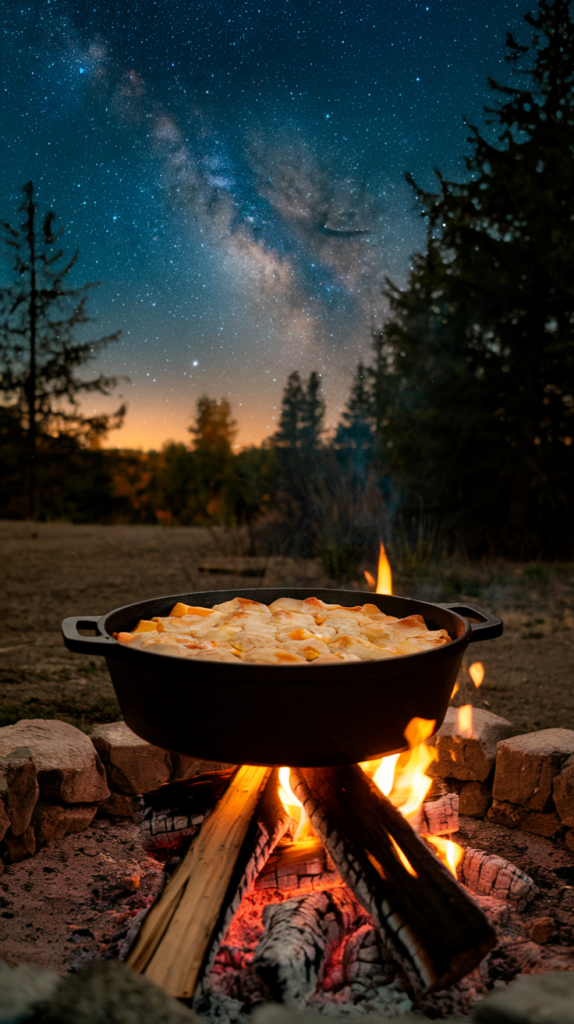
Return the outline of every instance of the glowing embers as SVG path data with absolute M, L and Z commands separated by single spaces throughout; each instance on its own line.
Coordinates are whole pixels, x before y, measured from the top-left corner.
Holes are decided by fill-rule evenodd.
M 375 582 L 374 577 L 367 571 L 365 571 L 365 577 L 368 583 L 372 586 L 376 586 L 376 594 L 392 595 L 392 574 L 391 567 L 386 554 L 384 545 L 381 541 L 380 546 L 377 581 Z

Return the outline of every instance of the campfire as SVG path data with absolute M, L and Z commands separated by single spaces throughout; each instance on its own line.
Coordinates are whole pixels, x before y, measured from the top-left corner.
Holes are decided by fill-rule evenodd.
M 167 672 L 155 655 L 131 642 L 131 637 L 176 615 L 179 608 L 204 618 L 228 606 L 232 594 L 219 592 L 177 596 L 118 609 L 95 623 L 96 640 L 80 637 L 76 626 L 87 627 L 90 619 L 66 620 L 63 633 L 71 649 L 105 653 L 126 722 L 141 736 L 158 746 L 212 759 L 254 762 L 168 784 L 140 799 L 137 818 L 166 856 L 190 845 L 132 942 L 128 963 L 173 996 L 188 1000 L 211 1018 L 219 1016 L 218 1000 L 239 1000 L 246 1008 L 268 1001 L 353 1001 L 353 984 L 385 989 L 399 971 L 405 988 L 419 995 L 443 991 L 471 973 L 496 944 L 495 931 L 476 899 L 460 883 L 464 851 L 450 837 L 458 826 L 458 795 L 451 792 L 429 795 L 433 782 L 428 770 L 437 755 L 430 740 L 443 719 L 467 643 L 501 633 L 501 621 L 478 608 L 474 626 L 452 608 L 392 596 L 391 567 L 381 542 L 377 581 L 365 574 L 379 596 L 374 612 L 384 622 L 428 621 L 445 636 L 444 646 L 385 658 L 303 667 L 172 658 Z M 354 611 L 358 593 L 261 590 L 235 593 L 232 603 L 268 605 L 267 617 L 279 602 Z M 286 709 L 298 705 L 304 711 L 290 728 Z
M 206 786 L 222 793 L 157 904 L 149 912 L 127 962 L 175 996 L 208 1000 L 215 994 L 256 1002 L 272 999 L 289 1002 L 296 992 L 318 978 L 333 987 L 334 964 L 350 941 L 367 940 L 372 944 L 371 967 L 381 947 L 398 963 L 414 990 L 429 991 L 446 988 L 473 970 L 496 942 L 494 931 L 476 902 L 455 879 L 464 850 L 447 837 L 458 826 L 455 794 L 424 803 L 433 782 L 426 772 L 436 753 L 426 743 L 436 723 L 414 718 L 405 732 L 409 750 L 357 765 L 322 768 L 270 768 L 245 766 L 217 778 L 200 778 L 187 785 L 192 804 Z M 142 816 L 158 813 L 157 801 L 143 802 Z

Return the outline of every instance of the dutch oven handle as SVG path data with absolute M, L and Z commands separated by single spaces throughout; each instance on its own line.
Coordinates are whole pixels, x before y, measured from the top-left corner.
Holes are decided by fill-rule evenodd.
M 457 603 L 441 604 L 442 607 L 448 610 L 453 611 L 466 618 L 478 619 L 480 622 L 469 622 L 471 629 L 470 643 L 498 637 L 502 635 L 503 631 L 503 622 L 489 611 L 480 607 L 464 602 L 455 602 Z
M 78 629 L 87 629 L 96 630 L 101 616 L 84 616 L 68 617 L 62 621 L 62 630 L 65 646 L 71 651 L 85 654 L 104 655 L 106 648 L 116 643 L 112 638 L 99 635 L 87 637 L 79 634 Z

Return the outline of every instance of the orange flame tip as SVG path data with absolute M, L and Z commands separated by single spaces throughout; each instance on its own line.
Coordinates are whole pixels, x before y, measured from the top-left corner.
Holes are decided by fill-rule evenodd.
M 478 689 L 482 683 L 484 678 L 485 672 L 483 664 L 480 662 L 475 662 L 469 666 L 469 674 L 476 688 Z
M 418 875 L 401 848 L 395 840 L 393 836 L 388 833 L 390 839 L 397 855 L 402 865 L 411 876 L 417 878 Z
M 452 841 L 440 836 L 429 836 L 425 837 L 436 849 L 437 855 L 441 861 L 453 875 L 456 879 L 457 875 L 457 868 L 464 855 L 464 849 L 460 846 Z
M 455 684 L 451 695 L 451 699 L 454 697 L 459 690 L 459 687 L 458 682 L 455 682 Z
M 369 572 L 365 570 L 364 572 L 365 578 L 368 584 L 373 587 L 376 587 L 376 582 L 374 578 Z
M 392 574 L 390 565 L 385 550 L 384 544 L 380 541 L 380 550 L 378 568 L 378 573 L 376 591 L 377 594 L 392 595 Z

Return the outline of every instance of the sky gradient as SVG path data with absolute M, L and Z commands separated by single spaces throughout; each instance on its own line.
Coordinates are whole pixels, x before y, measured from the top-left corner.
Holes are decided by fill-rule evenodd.
M 187 428 L 201 394 L 228 398 L 239 427 L 237 444 L 258 443 L 275 430 L 283 386 L 291 370 L 321 372 L 330 426 L 337 422 L 358 359 L 369 359 L 371 329 L 382 324 L 386 312 L 381 290 L 386 275 L 404 285 L 412 253 L 424 244 L 424 231 L 403 176 L 409 170 L 421 184 L 432 187 L 434 166 L 451 179 L 463 179 L 467 131 L 462 118 L 482 124 L 482 106 L 492 98 L 486 76 L 509 80 L 503 60 L 506 31 L 523 35 L 523 14 L 534 5 L 503 0 L 480 0 L 472 5 L 456 0 L 353 2 L 282 0 L 219 1 L 141 0 L 117 7 L 106 0 L 48 0 L 19 4 L 6 0 L 2 7 L 3 46 L 1 132 L 0 217 L 16 223 L 21 186 L 32 178 L 40 207 L 57 211 L 70 250 L 80 247 L 75 281 L 101 280 L 90 300 L 94 337 L 122 328 L 121 343 L 109 347 L 95 369 L 130 377 L 117 391 L 129 404 L 124 428 L 109 435 L 108 446 L 159 448 L 168 439 L 190 442 Z M 85 408 L 112 411 L 118 397 Z

